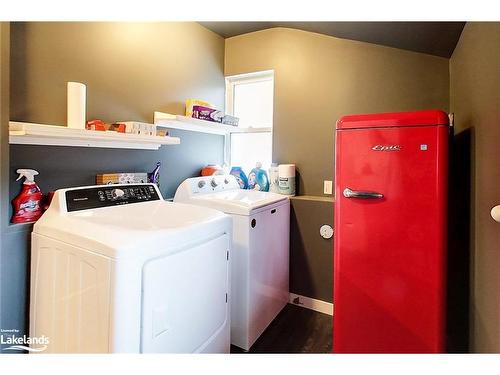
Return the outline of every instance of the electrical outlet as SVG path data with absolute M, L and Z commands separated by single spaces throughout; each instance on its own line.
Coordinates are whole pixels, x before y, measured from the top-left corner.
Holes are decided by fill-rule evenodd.
M 332 189 L 333 191 L 332 181 L 325 180 L 324 183 L 324 194 L 327 194 L 332 195 L 333 193 Z

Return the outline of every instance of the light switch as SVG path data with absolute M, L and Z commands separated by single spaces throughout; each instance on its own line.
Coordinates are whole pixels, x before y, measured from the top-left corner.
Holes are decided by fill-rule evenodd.
M 333 192 L 332 191 L 333 188 L 332 185 L 332 181 L 325 180 L 324 183 L 324 194 L 329 194 L 330 196 Z

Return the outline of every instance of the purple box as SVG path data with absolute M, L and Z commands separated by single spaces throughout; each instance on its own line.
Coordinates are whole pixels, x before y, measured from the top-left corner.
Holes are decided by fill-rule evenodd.
M 223 112 L 216 109 L 211 108 L 203 106 L 193 106 L 193 112 L 192 117 L 195 118 L 202 120 L 216 122 L 221 123 L 224 116 Z

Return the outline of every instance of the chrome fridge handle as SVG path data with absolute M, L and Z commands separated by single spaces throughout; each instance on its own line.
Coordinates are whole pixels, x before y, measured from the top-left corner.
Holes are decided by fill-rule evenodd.
M 349 198 L 370 199 L 380 199 L 384 197 L 383 194 L 375 192 L 367 191 L 355 191 L 349 188 L 345 188 L 343 192 L 344 197 Z

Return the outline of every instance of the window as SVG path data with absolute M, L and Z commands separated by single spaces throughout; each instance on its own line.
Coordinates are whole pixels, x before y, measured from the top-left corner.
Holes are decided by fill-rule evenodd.
M 226 111 L 240 119 L 238 127 L 249 131 L 231 133 L 230 146 L 230 166 L 241 166 L 247 175 L 257 162 L 261 162 L 264 169 L 268 169 L 272 161 L 272 141 L 273 109 L 274 71 L 266 71 L 226 77 Z

